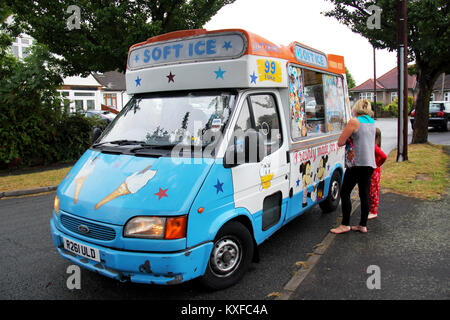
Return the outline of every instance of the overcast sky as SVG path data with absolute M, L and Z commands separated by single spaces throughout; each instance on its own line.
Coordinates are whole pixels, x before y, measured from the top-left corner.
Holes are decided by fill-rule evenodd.
M 367 40 L 358 34 L 354 33 L 347 27 L 337 22 L 334 18 L 326 17 L 320 13 L 334 7 L 331 3 L 324 0 L 237 0 L 232 4 L 225 6 L 204 26 L 207 30 L 230 28 L 241 28 L 259 35 L 278 45 L 287 45 L 294 41 L 299 42 L 329 54 L 335 54 L 344 56 L 346 66 L 349 70 L 358 85 L 370 78 L 373 78 L 373 49 Z M 385 50 L 376 50 L 376 56 L 377 78 L 397 65 L 396 53 Z

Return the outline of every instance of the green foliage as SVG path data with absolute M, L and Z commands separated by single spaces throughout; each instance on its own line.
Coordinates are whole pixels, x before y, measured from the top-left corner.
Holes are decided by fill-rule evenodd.
M 144 41 L 153 36 L 177 30 L 201 28 L 224 5 L 234 2 L 236 0 L 140 0 L 130 1 L 126 0 L 108 1 L 72 0 L 42 0 L 38 1 L 30 0 L 4 0 L 15 15 L 14 24 L 7 28 L 16 36 L 21 30 L 31 36 L 39 42 L 47 45 L 50 51 L 61 56 L 60 63 L 63 67 L 64 75 L 86 75 L 92 72 L 104 72 L 114 70 L 125 71 L 128 51 L 131 45 Z M 67 30 L 67 22 L 74 13 L 67 10 L 70 5 L 77 5 L 80 9 L 80 29 Z
M 347 68 L 348 67 L 345 67 L 347 83 L 348 89 L 354 88 L 356 85 L 356 84 L 352 76 Z
M 383 106 L 383 111 L 389 111 L 395 117 L 399 116 L 398 115 L 398 98 L 396 97 L 393 102 L 392 102 L 384 107 Z M 408 98 L 408 115 L 412 111 L 414 102 L 414 98 L 410 96 Z
M 41 45 L 36 45 L 29 56 L 21 62 L 8 53 L 4 46 L 0 46 L 0 164 L 0 168 L 20 166 L 29 166 L 67 160 L 75 160 L 87 147 L 90 140 L 89 135 L 92 125 L 88 120 L 79 116 L 70 116 L 63 114 L 59 94 L 56 89 L 62 84 L 59 68 L 51 63 L 50 55 L 46 47 Z
M 91 133 L 93 128 L 96 124 L 95 120 L 91 118 L 88 118 L 81 114 L 64 114 L 60 120 L 56 125 L 56 131 L 55 140 L 53 146 L 56 156 L 54 161 L 68 161 L 77 159 L 91 146 Z

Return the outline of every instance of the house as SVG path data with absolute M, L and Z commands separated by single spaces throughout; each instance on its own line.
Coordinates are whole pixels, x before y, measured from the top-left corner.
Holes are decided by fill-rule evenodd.
M 430 100 L 433 101 L 450 101 L 450 74 L 448 74 L 442 73 L 438 78 L 435 83 L 433 87 Z
M 108 107 L 118 112 L 123 108 L 130 98 L 126 92 L 125 78 L 125 74 L 115 71 L 101 73 L 94 73 L 86 77 L 74 76 L 63 78 L 63 84 L 58 91 L 62 96 L 64 109 L 68 112 L 73 112 L 85 110 L 102 110 L 102 105 Z M 31 46 L 33 45 L 34 39 L 26 34 L 22 34 L 14 40 L 11 46 L 11 53 L 21 61 L 29 54 Z
M 101 110 L 103 105 L 113 109 L 119 111 L 123 108 L 130 98 L 126 92 L 125 79 L 125 74 L 115 71 L 103 73 L 94 73 L 86 77 L 68 77 L 64 78 L 64 84 L 59 91 L 63 97 L 66 111 L 71 112 L 86 110 Z
M 398 71 L 397 67 L 395 67 L 378 78 L 376 80 L 377 102 L 380 102 L 384 105 L 390 104 L 397 96 L 398 84 Z M 374 99 L 374 83 L 373 79 L 369 79 L 361 84 L 353 88 L 349 89 L 355 100 L 366 98 L 373 101 Z M 417 83 L 416 76 L 408 75 L 408 96 L 417 97 Z
M 125 74 L 115 71 L 109 71 L 111 72 L 99 73 L 94 73 L 93 76 L 102 86 L 102 98 L 103 96 L 102 104 L 110 107 L 119 111 L 123 108 L 130 98 L 130 97 L 126 92 L 126 85 Z

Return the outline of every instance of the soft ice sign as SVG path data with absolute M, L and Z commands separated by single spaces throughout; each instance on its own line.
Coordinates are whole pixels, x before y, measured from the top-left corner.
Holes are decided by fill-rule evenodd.
M 319 67 L 326 69 L 328 68 L 328 63 L 326 55 L 317 51 L 311 50 L 313 49 L 306 48 L 298 44 L 296 44 L 294 48 L 294 50 L 295 56 L 298 61 L 302 63 Z
M 246 46 L 246 39 L 242 34 L 230 33 L 232 34 L 210 35 L 177 40 L 155 43 L 132 49 L 128 58 L 128 66 L 131 70 L 165 64 L 203 60 L 223 59 L 240 57 L 245 52 Z

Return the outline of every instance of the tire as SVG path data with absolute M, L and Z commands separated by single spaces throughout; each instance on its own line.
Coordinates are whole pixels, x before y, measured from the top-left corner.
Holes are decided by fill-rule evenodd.
M 232 221 L 225 224 L 219 231 L 216 237 L 204 276 L 200 278 L 200 282 L 209 289 L 218 290 L 229 287 L 237 283 L 243 276 L 250 265 L 253 257 L 254 245 L 253 239 L 248 229 L 242 224 L 236 221 Z
M 332 176 L 330 181 L 329 190 L 327 198 L 323 201 L 319 203 L 319 205 L 323 213 L 328 213 L 333 211 L 336 210 L 339 204 L 340 200 L 341 179 L 341 175 L 339 171 L 335 170 Z

